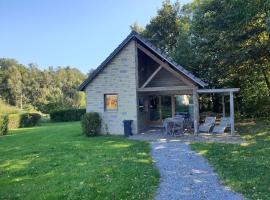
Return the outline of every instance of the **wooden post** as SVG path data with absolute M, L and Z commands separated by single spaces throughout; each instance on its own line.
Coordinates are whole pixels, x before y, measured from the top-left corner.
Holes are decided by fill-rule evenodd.
M 230 116 L 231 130 L 231 134 L 234 134 L 235 133 L 234 124 L 234 104 L 233 93 L 234 92 L 230 91 Z
M 224 118 L 225 116 L 225 107 L 224 94 L 222 96 L 222 114 Z
M 171 97 L 171 105 L 172 113 L 172 117 L 176 116 L 175 115 L 175 97 L 173 94 Z
M 158 121 L 162 122 L 162 96 L 158 96 L 159 100 L 159 108 L 160 120 Z
M 198 96 L 197 89 L 193 89 L 193 106 L 194 106 L 193 110 L 194 114 L 193 112 L 194 118 L 194 134 L 197 134 L 198 133 L 199 117 L 199 109 Z

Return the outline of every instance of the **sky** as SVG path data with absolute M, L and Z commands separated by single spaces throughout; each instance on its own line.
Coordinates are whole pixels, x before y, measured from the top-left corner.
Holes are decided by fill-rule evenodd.
M 144 27 L 156 13 L 157 9 L 162 6 L 162 0 L 62 0 L 0 0 L 0 58 L 13 58 L 25 65 L 32 63 L 38 64 L 39 68 L 44 69 L 50 66 L 70 66 L 75 67 L 84 73 L 90 72 L 89 70 L 97 67 L 122 41 L 130 32 L 130 25 L 136 22 Z M 181 5 L 189 2 L 192 0 L 180 0 Z

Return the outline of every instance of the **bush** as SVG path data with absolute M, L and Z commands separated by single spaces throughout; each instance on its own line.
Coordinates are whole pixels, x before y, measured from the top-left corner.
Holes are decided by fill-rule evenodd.
M 80 121 L 82 116 L 86 113 L 86 109 L 65 109 L 67 110 L 63 110 L 55 111 L 51 112 L 50 115 L 51 120 L 58 122 L 76 121 Z
M 41 118 L 41 115 L 37 113 L 23 113 L 22 115 L 21 113 L 20 123 L 20 127 L 29 127 L 36 126 Z
M 90 112 L 92 113 L 87 113 L 82 116 L 82 120 L 81 121 L 83 133 L 87 136 L 97 136 L 99 133 L 101 125 L 101 120 L 99 114 L 95 112 Z
M 16 128 L 25 127 L 29 127 L 36 126 L 39 122 L 41 118 L 41 115 L 37 113 L 21 113 L 19 114 L 12 114 L 8 115 L 9 122 L 8 123 L 8 127 L 9 129 Z
M 9 121 L 8 126 L 9 129 L 19 128 L 20 127 L 21 119 L 21 114 L 17 114 L 19 113 L 15 114 L 9 114 L 8 117 Z
M 9 120 L 7 115 L 3 115 L 5 116 L 0 116 L 0 135 L 7 135 L 8 133 L 8 126 Z

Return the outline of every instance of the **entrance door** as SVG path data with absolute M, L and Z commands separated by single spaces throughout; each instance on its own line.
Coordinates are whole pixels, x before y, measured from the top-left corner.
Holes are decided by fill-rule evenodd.
M 163 119 L 167 118 L 172 116 L 172 111 L 171 96 L 150 96 L 149 99 L 149 111 L 150 117 L 149 115 L 149 120 L 151 124 L 161 124 Z
M 160 118 L 161 114 L 161 100 L 160 96 L 150 96 L 149 99 L 149 115 L 150 113 L 149 119 L 151 124 L 157 124 L 161 123 L 161 116 Z
M 166 118 L 172 117 L 172 97 L 170 96 L 161 96 L 161 120 L 165 119 Z

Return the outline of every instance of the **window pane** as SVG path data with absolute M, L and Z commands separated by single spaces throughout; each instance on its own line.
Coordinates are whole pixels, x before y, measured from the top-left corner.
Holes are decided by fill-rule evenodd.
M 187 116 L 192 118 L 193 114 L 193 105 L 192 96 L 188 95 L 176 95 L 175 98 L 175 111 L 176 115 L 187 115 Z
M 108 110 L 116 110 L 117 108 L 117 95 L 105 95 L 105 109 Z

